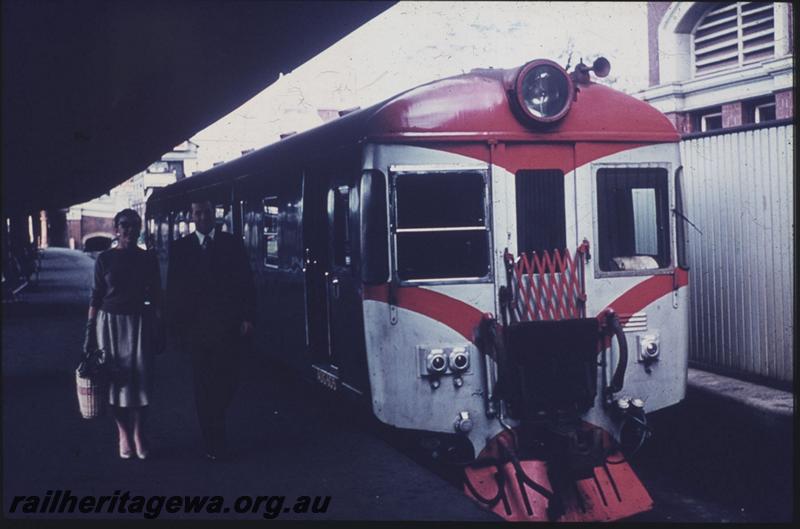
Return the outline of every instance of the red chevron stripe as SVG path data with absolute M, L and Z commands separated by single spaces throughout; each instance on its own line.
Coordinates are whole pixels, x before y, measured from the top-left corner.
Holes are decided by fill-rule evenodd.
M 675 275 L 659 275 L 648 278 L 627 291 L 607 305 L 606 308 L 611 308 L 618 314 L 631 314 L 642 311 L 645 307 L 662 297 L 672 292 L 675 285 L 678 288 L 688 286 L 688 271 L 679 268 L 675 270 Z
M 397 289 L 397 306 L 429 317 L 450 327 L 470 341 L 474 340 L 475 329 L 479 325 L 484 313 L 473 306 L 451 297 L 428 289 L 417 287 L 402 287 Z M 364 299 L 379 301 L 389 303 L 389 288 L 387 284 L 381 285 L 364 287 Z
M 485 314 L 473 306 L 451 297 L 434 291 L 418 287 L 399 287 L 397 291 L 397 306 L 424 315 L 450 327 L 470 341 L 474 340 L 475 330 Z M 632 314 L 640 311 L 658 299 L 672 292 L 674 282 L 679 289 L 688 285 L 688 271 L 677 269 L 675 275 L 659 275 L 648 278 L 627 291 L 606 306 L 618 313 Z M 363 299 L 389 303 L 389 284 L 364 287 Z

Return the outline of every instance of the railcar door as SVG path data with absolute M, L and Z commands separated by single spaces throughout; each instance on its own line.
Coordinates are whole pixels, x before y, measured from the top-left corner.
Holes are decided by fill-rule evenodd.
M 306 291 L 308 346 L 318 379 L 333 387 L 344 383 L 361 391 L 368 385 L 363 339 L 363 322 L 360 297 L 354 271 L 353 239 L 355 219 L 352 212 L 356 211 L 357 192 L 347 175 L 358 175 L 357 171 L 349 171 L 339 163 L 306 172 L 304 187 L 304 223 Z
M 336 178 L 328 190 L 327 211 L 329 242 L 327 288 L 330 362 L 337 371 L 341 382 L 362 391 L 368 386 L 368 375 L 363 334 L 363 320 L 360 295 L 355 275 L 354 250 L 358 225 L 354 214 L 358 211 L 357 196 L 357 189 L 352 185 Z
M 328 277 L 330 276 L 329 235 L 327 213 L 327 179 L 324 170 L 307 170 L 303 177 L 303 267 L 305 276 L 306 334 L 306 343 L 313 365 L 326 365 L 331 363 L 330 334 L 329 322 Z

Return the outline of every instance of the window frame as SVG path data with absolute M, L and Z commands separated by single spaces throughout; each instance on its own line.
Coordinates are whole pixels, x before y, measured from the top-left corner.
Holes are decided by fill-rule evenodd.
M 353 265 L 354 258 L 353 245 L 353 235 L 351 231 L 351 203 L 355 188 L 347 184 L 330 186 L 326 202 L 327 206 L 329 253 L 331 267 L 335 269 L 350 269 Z M 343 231 L 340 238 L 337 229 L 340 225 Z M 344 219 L 337 219 L 337 212 L 344 215 Z M 342 200 L 341 196 L 346 196 L 346 200 Z
M 770 102 L 765 102 L 754 106 L 754 123 L 757 124 L 770 123 L 768 122 L 776 121 L 777 117 L 777 106 L 774 100 Z M 767 119 L 762 116 L 762 110 L 768 108 L 772 109 L 773 116 L 771 119 Z
M 700 132 L 709 132 L 717 130 L 722 130 L 724 127 L 722 122 L 723 118 L 721 110 L 720 112 L 703 113 L 699 114 L 700 128 Z M 713 128 L 709 128 L 708 120 L 712 118 L 719 118 L 720 122 L 720 126 Z
M 567 179 L 571 172 L 564 172 L 562 168 L 539 169 L 534 169 L 518 168 L 514 173 L 514 198 L 515 202 L 514 229 L 516 240 L 515 246 L 517 256 L 523 252 L 522 247 L 520 235 L 520 222 L 519 181 L 521 173 L 544 173 L 555 172 L 560 173 L 561 195 L 560 199 L 563 212 L 563 238 L 564 244 L 557 248 L 560 253 L 569 247 L 568 224 L 567 220 L 569 208 L 575 206 L 567 205 Z M 545 248 L 550 255 L 556 248 Z M 530 176 L 534 178 L 538 178 L 538 176 Z
M 390 264 L 391 268 L 390 272 L 392 280 L 401 285 L 443 285 L 492 283 L 494 279 L 494 248 L 491 201 L 491 184 L 490 171 L 488 165 L 465 165 L 451 164 L 443 165 L 434 164 L 430 165 L 393 165 L 388 168 L 389 220 L 389 239 L 391 255 Z M 431 173 L 479 173 L 483 180 L 484 188 L 483 204 L 484 210 L 485 228 L 487 239 L 487 261 L 488 265 L 486 274 L 481 277 L 460 277 L 417 279 L 401 279 L 398 274 L 397 227 L 397 204 L 396 181 L 399 176 L 411 174 L 429 174 Z M 440 231 L 452 230 L 445 228 Z
M 260 244 L 263 248 L 263 257 L 260 264 L 263 268 L 275 270 L 280 269 L 280 200 L 277 194 L 263 195 L 259 201 L 261 212 L 261 223 L 255 222 L 259 233 Z M 276 242 L 276 251 L 274 256 L 270 255 L 269 246 L 266 239 L 267 235 L 273 235 Z M 270 228 L 274 228 L 274 231 L 267 232 L 268 219 L 274 220 L 274 226 L 270 225 Z M 268 213 L 266 208 L 274 206 L 277 210 L 277 213 Z M 271 263 L 270 259 L 275 259 Z M 256 222 L 259 219 L 255 217 Z
M 592 259 L 595 278 L 605 278 L 643 276 L 668 275 L 674 274 L 677 249 L 676 240 L 675 216 L 673 211 L 676 206 L 675 201 L 675 185 L 673 164 L 668 162 L 644 162 L 640 163 L 591 163 L 592 210 L 593 232 L 592 254 L 597 253 L 597 257 Z M 607 271 L 600 269 L 599 246 L 601 242 L 600 235 L 597 175 L 600 169 L 666 169 L 667 183 L 667 210 L 666 214 L 670 238 L 668 248 L 669 263 L 667 267 L 654 269 L 640 270 L 627 270 Z

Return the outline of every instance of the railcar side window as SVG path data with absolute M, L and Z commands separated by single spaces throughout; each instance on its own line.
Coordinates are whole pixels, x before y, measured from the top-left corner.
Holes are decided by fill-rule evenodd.
M 348 218 L 350 197 L 350 188 L 347 186 L 339 186 L 329 191 L 328 200 L 328 206 L 329 226 L 331 230 L 331 236 L 334 264 L 338 266 L 349 266 L 351 263 L 351 241 Z
M 597 171 L 597 185 L 599 246 L 599 266 L 602 271 L 643 270 L 665 268 L 670 265 L 670 252 L 668 194 L 668 181 L 667 170 L 662 168 L 602 168 Z
M 232 209 L 229 205 L 219 204 L 215 206 L 215 224 L 220 226 L 221 231 L 230 233 L 233 231 L 232 227 Z
M 258 212 L 251 209 L 253 205 L 252 201 L 241 201 L 242 215 L 242 238 L 248 254 L 251 266 L 256 267 L 261 259 L 259 252 L 259 234 L 257 222 L 258 222 L 257 216 Z M 259 201 L 255 201 L 256 207 Z
M 279 215 L 278 196 L 268 196 L 262 200 L 263 210 L 263 229 L 264 251 L 264 266 L 276 269 L 279 265 L 279 232 L 278 227 Z
M 169 222 L 168 217 L 161 217 L 159 225 L 160 229 L 159 236 L 159 246 L 162 248 L 167 248 L 169 243 Z
M 173 215 L 172 230 L 172 240 L 176 240 L 180 238 L 185 235 L 186 223 L 185 216 L 184 212 L 177 212 Z
M 480 279 L 489 273 L 489 238 L 486 216 L 484 176 L 479 173 L 448 172 L 444 173 L 413 173 L 397 174 L 395 182 L 395 228 L 398 278 L 402 280 L 439 279 Z
M 516 173 L 516 198 L 517 244 L 518 254 L 535 252 L 541 256 L 544 250 L 551 254 L 557 248 L 561 253 L 566 247 L 566 224 L 564 186 L 564 173 L 560 170 L 521 170 Z
M 156 226 L 156 222 L 154 218 L 147 218 L 147 224 L 146 245 L 147 249 L 152 249 L 156 247 L 156 237 L 157 233 Z

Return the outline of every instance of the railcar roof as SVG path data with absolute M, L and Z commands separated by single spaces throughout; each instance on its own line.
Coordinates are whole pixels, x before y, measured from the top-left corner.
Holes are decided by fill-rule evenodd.
M 624 93 L 598 83 L 576 84 L 578 92 L 567 115 L 557 123 L 547 128 L 534 129 L 519 120 L 511 109 L 510 94 L 519 68 L 505 70 L 483 69 L 426 84 L 410 90 L 387 101 L 370 117 L 366 136 L 377 139 L 422 138 L 472 138 L 488 137 L 499 140 L 566 141 L 678 142 L 679 135 L 670 121 L 660 112 L 648 104 Z
M 660 112 L 645 102 L 606 86 L 595 83 L 576 84 L 577 94 L 570 110 L 563 120 L 545 129 L 534 130 L 521 122 L 512 111 L 509 92 L 520 67 L 510 69 L 480 69 L 464 74 L 430 82 L 403 92 L 375 105 L 354 112 L 304 132 L 296 134 L 155 192 L 153 198 L 157 200 L 219 183 L 252 173 L 284 159 L 307 159 L 311 145 L 334 147 L 363 141 L 398 142 L 421 141 L 558 141 L 568 142 L 589 141 L 612 142 L 678 142 L 679 135 L 670 121 Z

